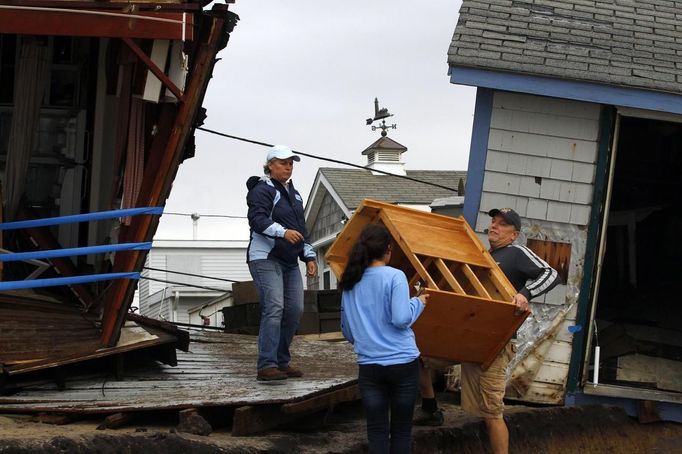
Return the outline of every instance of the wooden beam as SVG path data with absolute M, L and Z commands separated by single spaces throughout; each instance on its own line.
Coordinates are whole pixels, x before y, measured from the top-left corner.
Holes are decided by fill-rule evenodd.
M 150 2 L 148 3 L 135 3 L 135 6 L 138 11 L 149 10 L 158 11 L 201 11 L 201 5 L 197 3 L 181 3 L 159 2 Z M 55 4 L 54 0 L 1 0 L 0 4 L 10 6 L 32 7 L 55 8 Z M 98 10 L 115 10 L 120 11 L 131 5 L 128 0 L 112 0 L 105 2 L 101 2 L 96 5 Z M 93 9 L 93 1 L 71 0 L 60 0 L 59 4 L 60 8 L 83 9 Z M 225 3 L 234 3 L 234 0 L 230 1 L 225 1 Z
M 101 37 L 117 38 L 121 37 L 149 39 L 163 39 L 192 41 L 194 37 L 194 15 L 181 12 L 143 12 L 127 13 L 93 9 L 67 9 L 55 10 L 55 8 L 11 6 L 2 8 L 0 15 L 0 30 L 5 34 Z
M 120 353 L 156 346 L 163 343 L 169 343 L 175 340 L 171 338 L 166 339 L 157 339 L 126 345 L 122 347 L 101 348 L 95 351 L 83 351 L 59 357 L 53 357 L 27 362 L 21 362 L 10 366 L 4 365 L 5 374 L 9 377 L 20 374 L 82 362 L 87 360 L 101 358 Z
M 126 37 L 122 38 L 124 42 L 162 83 L 169 89 L 178 100 L 182 102 L 184 100 L 184 96 L 182 92 L 170 79 L 151 59 L 132 39 Z
M 654 422 L 660 422 L 661 420 L 660 414 L 658 408 L 658 403 L 654 401 L 646 400 L 636 400 L 636 408 L 638 420 L 640 424 L 646 424 Z
M 340 403 L 357 400 L 361 398 L 360 392 L 357 384 L 351 386 L 342 388 L 331 392 L 326 392 L 322 394 L 303 401 L 289 403 L 282 405 L 281 410 L 283 414 L 294 414 L 303 415 L 313 413 L 333 406 Z
M 493 285 L 502 296 L 503 301 L 512 301 L 517 292 L 511 286 L 509 282 L 505 277 L 504 281 L 501 277 L 505 275 L 498 273 L 492 272 L 492 270 L 488 270 L 488 275 Z
M 464 294 L 466 293 L 462 287 L 454 276 L 451 271 L 441 258 L 436 258 L 435 262 L 438 269 L 441 273 L 446 281 L 451 287 L 455 293 Z
M 135 415 L 134 413 L 117 413 L 107 416 L 101 424 L 97 426 L 97 430 L 114 429 L 120 428 L 133 420 Z
M 408 286 L 409 286 L 410 294 L 413 294 L 414 287 L 422 278 L 419 273 L 415 272 L 415 274 L 409 279 Z M 427 257 L 423 262 L 423 266 L 425 270 L 430 266 L 433 260 L 431 257 Z M 406 255 L 403 256 L 407 257 Z
M 489 294 L 478 278 L 468 264 L 464 263 L 461 268 L 465 275 L 467 277 L 479 296 L 489 299 L 491 299 Z
M 411 251 L 409 247 L 401 236 L 399 231 L 395 226 L 388 215 L 387 215 L 381 210 L 378 217 L 389 231 L 393 239 L 401 248 L 409 261 L 420 276 L 426 281 L 427 287 L 434 289 L 438 289 L 437 285 L 426 269 L 418 259 Z
M 215 5 L 213 11 L 218 13 L 217 7 L 225 8 L 224 14 L 211 16 L 205 28 L 208 36 L 202 38 L 194 58 L 195 63 L 189 72 L 190 76 L 185 94 L 185 101 L 179 105 L 169 135 L 160 137 L 158 133 L 154 140 L 166 139 L 163 154 L 158 161 L 157 168 L 164 171 L 150 174 L 146 168 L 136 206 L 161 206 L 167 198 L 189 137 L 195 128 L 194 122 L 200 107 L 215 64 L 217 52 L 225 40 L 227 10 L 225 5 Z M 120 329 L 125 319 L 126 313 L 132 301 L 134 286 L 129 280 L 118 280 L 107 291 L 104 310 L 101 342 L 107 346 L 115 345 L 120 334 Z M 136 216 L 123 237 L 150 240 L 158 223 L 158 217 Z M 132 251 L 124 255 L 117 255 L 113 266 L 114 270 L 131 270 L 141 268 L 146 254 L 139 251 Z
M 251 405 L 237 408 L 234 412 L 231 432 L 232 436 L 245 436 L 254 434 L 271 429 L 279 425 L 294 420 L 295 416 L 285 414 L 280 411 L 280 405 Z
M 23 230 L 37 245 L 40 250 L 61 249 L 62 247 L 49 230 L 48 228 L 29 228 Z M 68 277 L 76 276 L 80 274 L 71 260 L 67 257 L 59 257 L 48 260 L 59 273 L 61 276 Z M 79 299 L 86 311 L 95 300 L 95 297 L 85 285 L 79 284 L 68 286 Z M 30 217 L 23 209 L 17 216 L 17 220 L 26 220 L 38 218 L 36 216 Z
M 139 315 L 140 314 L 127 313 L 126 319 L 135 322 L 140 325 L 145 326 L 150 326 L 164 331 L 171 334 L 177 338 L 177 342 L 174 344 L 174 348 L 185 352 L 189 352 L 190 337 L 189 332 L 179 328 L 176 324 Z
M 483 255 L 485 259 L 488 263 L 488 267 L 492 268 L 496 266 L 496 262 L 492 257 L 489 251 L 483 244 L 478 236 L 471 228 L 465 229 L 465 230 L 469 238 Z M 509 302 L 517 292 L 513 286 L 502 272 L 497 276 L 498 273 L 491 273 L 491 277 L 494 277 L 496 282 L 499 286 L 496 285 L 500 293 L 510 295 Z
M 73 414 L 53 413 L 39 413 L 36 415 L 34 415 L 28 420 L 32 422 L 37 422 L 42 424 L 61 425 L 65 425 L 70 424 L 80 419 L 80 415 Z
M 303 401 L 287 403 L 282 405 L 256 405 L 239 407 L 234 411 L 231 436 L 244 436 L 259 433 L 276 427 L 282 424 L 288 423 L 302 417 L 334 406 L 339 403 L 360 399 L 360 393 L 357 384 L 324 393 Z

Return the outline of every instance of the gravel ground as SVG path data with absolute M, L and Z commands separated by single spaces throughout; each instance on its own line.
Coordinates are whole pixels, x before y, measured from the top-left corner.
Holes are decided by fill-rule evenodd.
M 177 432 L 174 420 L 164 415 L 151 414 L 135 420 L 129 425 L 115 430 L 96 430 L 102 419 L 83 420 L 61 425 L 32 422 L 29 415 L 0 415 L 0 453 L 189 453 L 347 453 L 366 452 L 366 433 L 360 404 L 355 402 L 337 406 L 332 413 L 313 415 L 292 425 L 252 437 L 233 437 L 227 427 L 217 429 L 206 437 Z M 510 429 L 511 453 L 565 453 L 598 454 L 682 453 L 682 425 L 673 423 L 641 424 L 629 417 L 620 408 L 600 406 L 534 408 L 511 405 L 505 415 Z M 414 430 L 413 453 L 489 453 L 483 424 L 463 412 L 451 394 L 439 396 L 446 420 L 444 425 L 436 428 L 418 427 Z

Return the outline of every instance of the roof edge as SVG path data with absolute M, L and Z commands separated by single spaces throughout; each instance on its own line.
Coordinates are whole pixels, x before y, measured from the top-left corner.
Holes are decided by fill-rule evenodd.
M 682 95 L 632 88 L 619 87 L 602 84 L 529 75 L 502 71 L 493 71 L 461 66 L 449 66 L 450 83 L 509 91 L 589 102 L 657 111 L 682 115 Z

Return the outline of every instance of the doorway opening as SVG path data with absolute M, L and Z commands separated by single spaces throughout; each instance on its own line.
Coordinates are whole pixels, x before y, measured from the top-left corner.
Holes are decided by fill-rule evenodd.
M 682 190 L 682 123 L 630 117 L 620 117 L 614 166 L 612 175 L 606 238 L 595 311 L 592 345 L 599 346 L 599 364 L 594 366 L 595 349 L 592 349 L 594 367 L 598 367 L 598 375 L 593 369 L 589 378 L 598 377 L 599 383 L 670 392 L 682 392 L 682 206 L 679 201 Z

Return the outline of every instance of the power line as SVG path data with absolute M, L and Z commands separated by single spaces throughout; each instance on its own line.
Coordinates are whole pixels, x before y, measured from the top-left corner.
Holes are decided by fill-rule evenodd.
M 187 216 L 190 217 L 196 215 L 200 217 L 208 217 L 220 218 L 243 219 L 247 219 L 247 216 L 226 215 L 212 214 L 189 213 L 164 212 L 163 214 L 166 215 Z
M 224 294 L 230 292 L 230 290 L 224 289 L 220 289 L 204 286 L 199 285 L 180 282 L 175 281 L 158 279 L 145 276 L 140 276 L 140 279 L 143 279 L 158 282 L 171 284 L 183 286 L 190 287 L 198 288 L 208 290 L 224 293 Z
M 242 281 L 233 280 L 222 278 L 214 277 L 203 275 L 184 272 L 174 271 L 166 269 L 162 269 L 158 268 L 143 266 L 143 269 L 149 270 L 169 273 L 189 276 L 209 279 L 234 283 Z
M 435 183 L 424 181 L 404 175 L 399 175 L 377 169 L 371 169 L 373 172 L 404 179 L 456 192 L 458 192 L 457 189 Z M 364 166 L 344 161 L 319 156 L 298 151 L 293 149 L 291 150 L 297 154 L 315 159 L 336 163 L 365 170 L 371 170 Z M 271 147 L 274 145 L 223 133 L 202 127 L 197 127 L 196 129 L 220 136 L 254 144 L 267 147 Z

